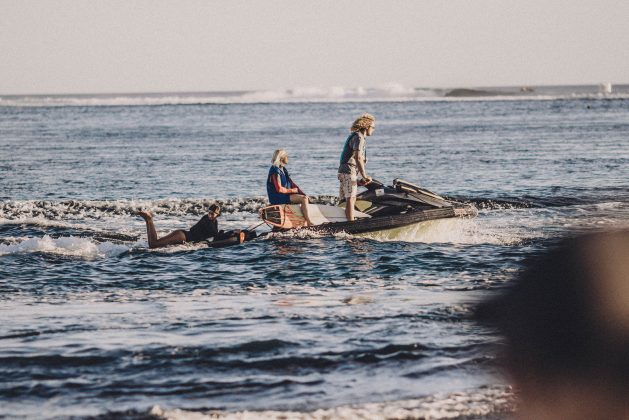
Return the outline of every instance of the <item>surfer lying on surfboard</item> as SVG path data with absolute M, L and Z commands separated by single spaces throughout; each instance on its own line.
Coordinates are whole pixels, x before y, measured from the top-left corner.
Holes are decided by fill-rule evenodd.
M 153 221 L 153 216 L 151 212 L 145 211 L 140 211 L 135 213 L 146 221 L 149 249 L 157 248 L 191 242 L 200 242 L 213 238 L 216 240 L 221 239 L 221 233 L 218 229 L 217 219 L 221 213 L 220 207 L 216 204 L 212 204 L 209 208 L 208 213 L 203 216 L 200 220 L 187 231 L 183 230 L 176 230 L 163 237 L 158 238 Z M 244 239 L 244 232 L 238 232 L 241 237 L 239 242 L 242 243 Z
M 272 165 L 270 168 L 267 179 L 267 192 L 269 200 L 272 205 L 289 204 L 300 204 L 301 210 L 306 222 L 305 226 L 310 226 L 314 225 L 310 218 L 308 206 L 309 200 L 305 194 L 290 177 L 289 173 L 285 166 L 287 165 L 289 158 L 287 153 L 284 149 L 279 149 L 274 152 L 272 160 Z

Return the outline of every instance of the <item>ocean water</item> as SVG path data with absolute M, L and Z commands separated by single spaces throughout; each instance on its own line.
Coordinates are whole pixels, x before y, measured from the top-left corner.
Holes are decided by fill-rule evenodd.
M 629 96 L 625 93 L 599 94 L 595 88 L 548 87 L 532 93 L 423 92 L 394 89 L 386 94 L 357 91 L 158 95 L 113 95 L 0 98 L 0 378 L 0 418 L 115 417 L 200 418 L 203 414 L 236 418 L 254 416 L 303 418 L 410 417 L 483 419 L 507 417 L 513 408 L 513 390 L 492 356 L 498 337 L 468 320 L 474 302 L 501 288 L 519 269 L 524 256 L 541 251 L 565 234 L 629 226 Z M 223 205 L 220 228 L 242 228 L 260 223 L 256 211 L 265 204 L 265 178 L 274 148 L 289 151 L 291 173 L 300 186 L 319 203 L 335 203 L 337 158 L 352 120 L 363 111 L 377 116 L 377 132 L 368 139 L 368 173 L 385 183 L 399 177 L 478 207 L 477 218 L 429 222 L 394 240 L 340 234 L 329 238 L 303 232 L 269 235 L 237 247 L 217 249 L 188 245 L 149 251 L 143 221 L 132 214 L 139 209 L 152 209 L 159 233 L 191 226 L 215 200 Z

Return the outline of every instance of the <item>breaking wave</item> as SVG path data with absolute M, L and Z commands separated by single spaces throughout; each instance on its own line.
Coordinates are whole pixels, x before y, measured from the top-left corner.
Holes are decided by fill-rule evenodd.
M 134 215 L 137 211 L 149 209 L 156 215 L 180 216 L 185 215 L 203 215 L 212 203 L 218 203 L 221 207 L 223 213 L 230 214 L 241 212 L 255 213 L 266 204 L 266 197 L 253 197 L 252 198 L 220 200 L 196 199 L 131 200 L 79 200 L 57 201 L 35 200 L 21 200 L 0 202 L 0 220 L 21 221 L 26 219 L 43 218 L 49 220 L 86 219 L 100 219 L 104 217 L 114 217 L 118 216 L 129 217 Z
M 598 205 L 608 203 L 629 202 L 629 190 L 625 187 L 601 187 L 594 190 L 586 188 L 565 188 L 555 187 L 543 194 L 532 195 L 527 193 L 511 196 L 489 197 L 475 196 L 476 197 L 460 196 L 449 197 L 452 199 L 472 204 L 480 210 L 496 210 L 515 209 L 538 208 L 550 208 L 589 205 Z
M 46 235 L 41 238 L 29 238 L 13 244 L 4 244 L 0 243 L 0 255 L 37 252 L 82 258 L 87 259 L 99 258 L 116 256 L 128 251 L 129 247 L 119 244 L 108 242 L 99 243 L 87 238 L 73 237 L 66 237 L 54 238 Z
M 62 220 L 90 219 L 94 220 L 106 217 L 130 217 L 140 210 L 151 210 L 155 215 L 174 216 L 199 216 L 205 214 L 212 203 L 219 203 L 224 214 L 247 213 L 257 214 L 258 210 L 269 204 L 266 197 L 260 196 L 256 197 L 240 198 L 222 200 L 196 199 L 131 200 L 78 200 L 58 201 L 36 200 L 20 200 L 0 201 L 0 223 L 10 221 L 18 221 L 23 222 L 29 219 L 44 219 L 49 221 Z M 328 194 L 312 198 L 312 203 L 335 205 L 337 198 Z
M 599 86 L 592 85 L 580 86 L 499 87 L 479 88 L 420 88 L 407 86 L 397 83 L 390 83 L 385 85 L 371 88 L 334 86 L 330 87 L 312 86 L 270 90 L 219 92 L 144 93 L 132 94 L 37 95 L 10 95 L 0 96 L 0 106 L 15 107 L 86 106 L 140 106 L 185 105 L 276 103 L 343 102 L 415 101 L 513 100 L 599 99 L 629 99 L 629 86 L 625 85 L 614 86 L 612 92 L 601 91 Z

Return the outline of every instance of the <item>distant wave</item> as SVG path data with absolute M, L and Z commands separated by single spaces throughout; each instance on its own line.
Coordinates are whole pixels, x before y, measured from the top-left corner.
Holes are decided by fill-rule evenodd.
M 450 197 L 453 199 L 466 202 L 473 204 L 480 210 L 497 210 L 531 208 L 548 208 L 589 205 L 598 205 L 609 206 L 615 203 L 629 203 L 629 190 L 624 187 L 614 187 L 600 188 L 593 190 L 586 188 L 559 188 L 555 187 L 553 191 L 549 191 L 543 195 L 535 195 L 523 194 L 519 196 L 504 196 L 491 198 L 487 197 Z
M 218 92 L 153 93 L 137 94 L 32 95 L 8 95 L 0 96 L 0 106 L 13 107 L 84 106 L 149 106 L 172 105 L 248 104 L 266 103 L 346 102 L 449 101 L 476 100 L 543 100 L 566 99 L 629 99 L 629 85 L 618 85 L 613 87 L 612 93 L 601 92 L 599 87 L 594 85 L 580 86 L 564 86 L 472 88 L 423 88 L 409 87 L 394 82 L 380 87 L 371 88 L 357 87 L 298 87 L 285 89 L 250 91 Z
M 507 93 L 503 94 L 497 91 L 482 90 L 472 89 L 464 89 L 460 88 L 458 89 L 453 89 L 449 91 L 444 95 L 447 97 L 475 97 L 507 95 Z
M 142 94 L 104 94 L 82 95 L 18 95 L 0 96 L 0 106 L 23 107 L 73 106 L 142 106 L 175 105 L 234 104 L 277 103 L 329 102 L 380 101 L 414 100 L 424 98 L 432 98 L 442 96 L 440 90 L 412 88 L 397 84 L 391 84 L 376 88 L 350 87 L 298 87 L 286 89 L 251 91 L 217 92 L 150 93 Z

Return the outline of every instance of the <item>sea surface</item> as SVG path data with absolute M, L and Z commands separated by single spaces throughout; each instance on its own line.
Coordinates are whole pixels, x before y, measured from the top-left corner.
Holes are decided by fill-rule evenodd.
M 201 418 L 202 414 L 238 418 L 253 416 L 305 418 L 408 417 L 476 419 L 508 418 L 516 392 L 502 375 L 493 355 L 499 337 L 468 319 L 475 302 L 502 288 L 519 269 L 526 255 L 540 252 L 566 234 L 629 226 L 629 87 L 615 87 L 611 94 L 595 86 L 436 91 L 393 89 L 386 91 L 353 90 L 170 94 L 24 96 L 0 97 L 0 418 L 147 418 Z M 265 179 L 274 149 L 286 148 L 292 176 L 316 202 L 335 203 L 338 187 L 336 175 L 338 156 L 353 119 L 365 111 L 377 116 L 377 130 L 368 140 L 368 174 L 386 183 L 400 177 L 446 196 L 474 204 L 480 212 L 476 218 L 430 222 L 391 240 L 342 234 L 329 237 L 302 232 L 268 235 L 237 247 L 213 249 L 200 244 L 148 250 L 144 222 L 133 213 L 140 209 L 152 209 L 159 233 L 192 226 L 214 201 L 224 206 L 219 227 L 227 229 L 258 225 L 257 210 L 265 204 Z

